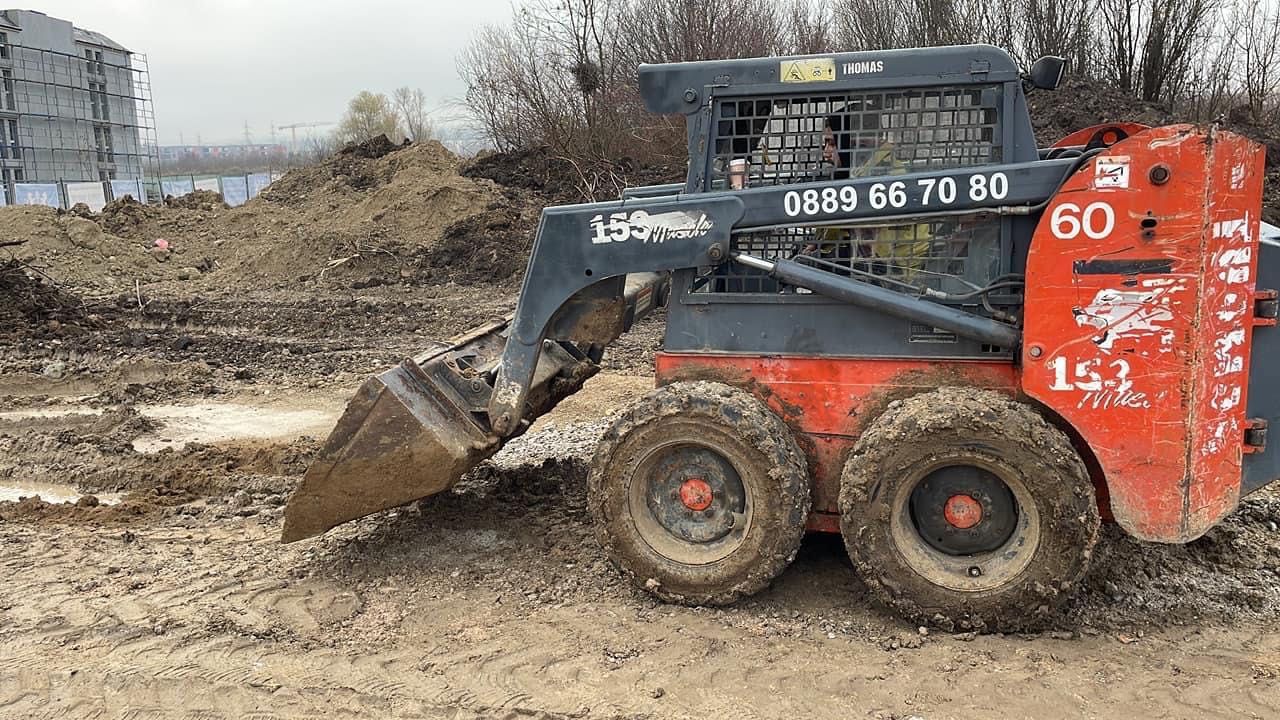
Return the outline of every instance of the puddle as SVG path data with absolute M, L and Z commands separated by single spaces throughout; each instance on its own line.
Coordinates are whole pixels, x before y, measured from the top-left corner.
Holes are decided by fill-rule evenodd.
M 0 484 L 0 501 L 17 501 L 23 497 L 39 496 L 44 501 L 50 503 L 74 503 L 87 493 L 82 493 L 69 486 L 38 483 L 31 483 L 21 482 Z M 119 503 L 122 497 L 120 493 L 91 493 L 98 499 L 100 504 L 111 505 Z
M 339 409 L 295 409 L 287 410 L 230 404 L 152 406 L 140 408 L 141 414 L 163 423 L 158 433 L 143 435 L 132 442 L 137 452 L 154 453 L 166 448 L 179 449 L 191 442 L 208 444 L 232 440 L 289 438 L 305 435 L 326 436 L 339 417 Z

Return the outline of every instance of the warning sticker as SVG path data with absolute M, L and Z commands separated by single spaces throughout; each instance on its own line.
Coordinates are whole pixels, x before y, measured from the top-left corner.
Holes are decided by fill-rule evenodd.
M 1130 175 L 1130 158 L 1126 156 L 1100 156 L 1095 163 L 1096 170 L 1094 188 L 1128 188 Z
M 782 82 L 791 83 L 822 82 L 835 82 L 836 70 L 834 58 L 819 58 L 821 59 L 789 60 L 780 63 L 780 77 Z

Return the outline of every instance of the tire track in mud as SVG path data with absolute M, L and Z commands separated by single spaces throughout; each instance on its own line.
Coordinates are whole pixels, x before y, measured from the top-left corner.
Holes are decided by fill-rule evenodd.
M 1111 707 L 1133 708 L 1137 716 L 1263 717 L 1280 704 L 1280 638 L 1266 624 L 1246 623 L 1240 629 L 1168 627 L 1126 646 L 1107 633 L 1071 641 L 986 636 L 968 642 L 942 634 L 889 650 L 885 641 L 916 635 L 860 600 L 845 563 L 829 557 L 830 543 L 810 543 L 772 590 L 724 611 L 668 607 L 624 587 L 590 542 L 573 484 L 574 467 L 534 465 L 467 496 L 444 496 L 416 507 L 355 523 L 318 540 L 287 546 L 277 544 L 278 508 L 266 507 L 247 519 L 209 510 L 197 519 L 164 517 L 128 528 L 0 523 L 1 570 L 10 581 L 0 586 L 0 718 L 57 717 L 324 717 L 697 717 L 848 717 L 851 707 L 886 716 L 963 717 L 1107 715 Z M 520 482 L 534 472 L 563 478 L 526 487 Z
M 206 710 L 219 717 L 240 717 L 239 709 L 224 716 L 217 708 L 252 708 L 285 683 L 264 669 L 273 654 L 251 639 L 201 638 L 204 632 L 184 610 L 200 613 L 217 608 L 239 615 L 232 630 L 239 633 L 261 630 L 283 635 L 320 630 L 321 622 L 313 617 L 301 628 L 296 620 L 311 613 L 306 604 L 316 593 L 291 587 L 287 578 L 245 578 L 236 583 L 210 582 L 181 583 L 179 577 L 156 578 L 111 601 L 111 607 L 102 607 L 97 598 L 84 598 L 60 580 L 97 555 L 89 549 L 100 546 L 91 535 L 70 549 L 34 542 L 28 558 L 13 557 L 4 562 L 6 571 L 22 574 L 28 582 L 9 590 L 37 600 L 29 608 L 33 615 L 25 619 L 30 631 L 27 637 L 8 644 L 0 669 L 9 688 L 14 673 L 46 672 L 55 677 L 76 675 L 79 667 L 92 666 L 102 684 L 121 683 L 144 704 L 142 708 L 119 708 L 127 714 L 134 709 L 144 716 L 169 716 L 155 711 L 173 701 L 198 712 Z M 348 690 L 348 710 L 354 717 L 392 711 L 394 703 L 418 704 L 425 697 L 429 708 L 470 709 L 482 717 L 509 712 L 528 717 L 532 709 L 530 688 L 520 680 L 522 668 L 541 666 L 534 648 L 513 652 L 497 646 L 481 651 L 474 648 L 444 656 L 442 662 L 453 670 L 478 653 L 485 659 L 468 673 L 465 688 L 451 678 L 434 678 L 407 671 L 419 662 L 411 653 L 383 653 L 347 658 L 325 651 L 306 655 L 301 665 L 311 665 L 301 679 L 303 688 Z M 189 631 L 155 635 L 149 624 L 168 609 L 180 614 Z M 0 701 L 0 716 L 30 717 L 37 707 L 8 697 Z M 50 649 L 66 647 L 74 641 L 76 654 L 57 663 Z M 335 709 L 326 704 L 305 710 L 330 714 Z M 76 684 L 97 685 L 90 675 Z M 343 591 L 328 591 L 328 598 L 341 596 Z M 67 718 L 65 707 L 52 713 Z M 116 712 L 98 707 L 92 713 Z M 299 661 L 289 654 L 290 667 Z M 57 610 L 58 615 L 34 616 Z M 266 545 L 261 537 L 252 544 Z

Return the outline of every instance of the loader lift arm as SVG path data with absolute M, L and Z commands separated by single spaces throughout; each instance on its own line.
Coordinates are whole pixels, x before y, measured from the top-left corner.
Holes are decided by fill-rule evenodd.
M 483 327 L 366 381 L 309 469 L 286 509 L 284 541 L 313 536 L 349 520 L 444 491 L 468 471 L 577 389 L 596 371 L 602 351 L 640 317 L 662 301 L 669 271 L 753 260 L 729 254 L 733 233 L 786 225 L 860 224 L 898 219 L 979 213 L 1034 215 L 1083 161 L 1084 157 L 899 176 L 872 177 L 805 185 L 802 191 L 784 186 L 695 194 L 639 194 L 620 201 L 548 208 L 543 212 L 514 317 Z M 1013 346 L 1019 337 L 1016 327 L 977 314 L 896 292 L 785 260 L 770 269 L 780 280 L 846 302 L 865 305 L 1000 345 Z M 927 190 L 946 180 L 962 188 L 1002 173 L 1008 191 L 980 198 L 960 193 L 949 203 Z M 815 213 L 806 213 L 809 192 L 838 199 L 831 213 L 819 202 Z M 890 190 L 894 194 L 882 204 L 871 199 Z
M 784 185 L 728 192 L 695 194 L 551 208 L 544 212 L 518 303 L 512 336 L 503 353 L 489 408 L 489 422 L 494 433 L 505 436 L 516 431 L 524 415 L 525 401 L 540 350 L 557 314 L 575 295 L 603 279 L 630 273 L 717 265 L 728 260 L 731 234 L 804 224 L 853 226 L 859 223 L 980 213 L 1024 215 L 1034 213 L 1085 159 L 1078 157 L 979 168 L 806 184 L 802 190 Z M 1016 343 L 1016 331 L 1008 325 L 938 304 L 901 297 L 889 290 L 785 261 L 777 264 L 785 282 L 844 301 L 894 310 L 898 314 L 1008 348 Z M 950 199 L 934 190 L 942 181 L 966 189 L 998 175 L 1003 179 L 999 196 L 961 193 Z M 835 203 L 814 202 L 817 212 L 806 214 L 806 197 L 834 197 Z

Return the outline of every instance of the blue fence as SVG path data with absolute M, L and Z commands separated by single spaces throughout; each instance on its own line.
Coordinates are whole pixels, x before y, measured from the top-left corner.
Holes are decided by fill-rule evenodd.
M 55 208 L 67 209 L 79 202 L 83 202 L 96 212 L 107 202 L 129 195 L 141 202 L 155 201 L 157 188 L 163 196 L 181 197 L 198 188 L 220 192 L 229 205 L 238 206 L 255 197 L 280 175 L 275 173 L 257 173 L 248 175 L 215 177 L 167 176 L 160 179 L 158 186 L 155 180 L 133 179 L 121 179 L 99 182 L 14 183 L 11 198 L 4 185 L 0 183 L 0 205 L 42 205 Z
M 279 173 L 256 173 L 245 175 L 214 177 L 168 176 L 161 179 L 161 185 L 164 196 L 179 197 L 198 189 L 203 189 L 220 192 L 229 206 L 238 206 L 255 197 L 280 175 Z
M 118 199 L 128 195 L 132 196 L 136 200 L 145 202 L 147 197 L 143 180 L 114 180 L 110 181 L 111 194 L 114 199 Z
M 54 183 L 43 184 L 31 183 L 17 183 L 14 187 L 14 204 L 21 205 L 45 205 L 51 207 L 63 207 L 61 191 L 58 184 Z
M 220 178 L 221 191 L 225 202 L 229 205 L 236 206 L 243 204 L 249 199 L 247 181 L 246 177 L 240 176 L 238 177 L 226 177 Z
M 164 197 L 172 196 L 177 197 L 191 193 L 194 189 L 194 183 L 191 177 L 183 178 L 162 178 L 161 183 L 161 192 Z

